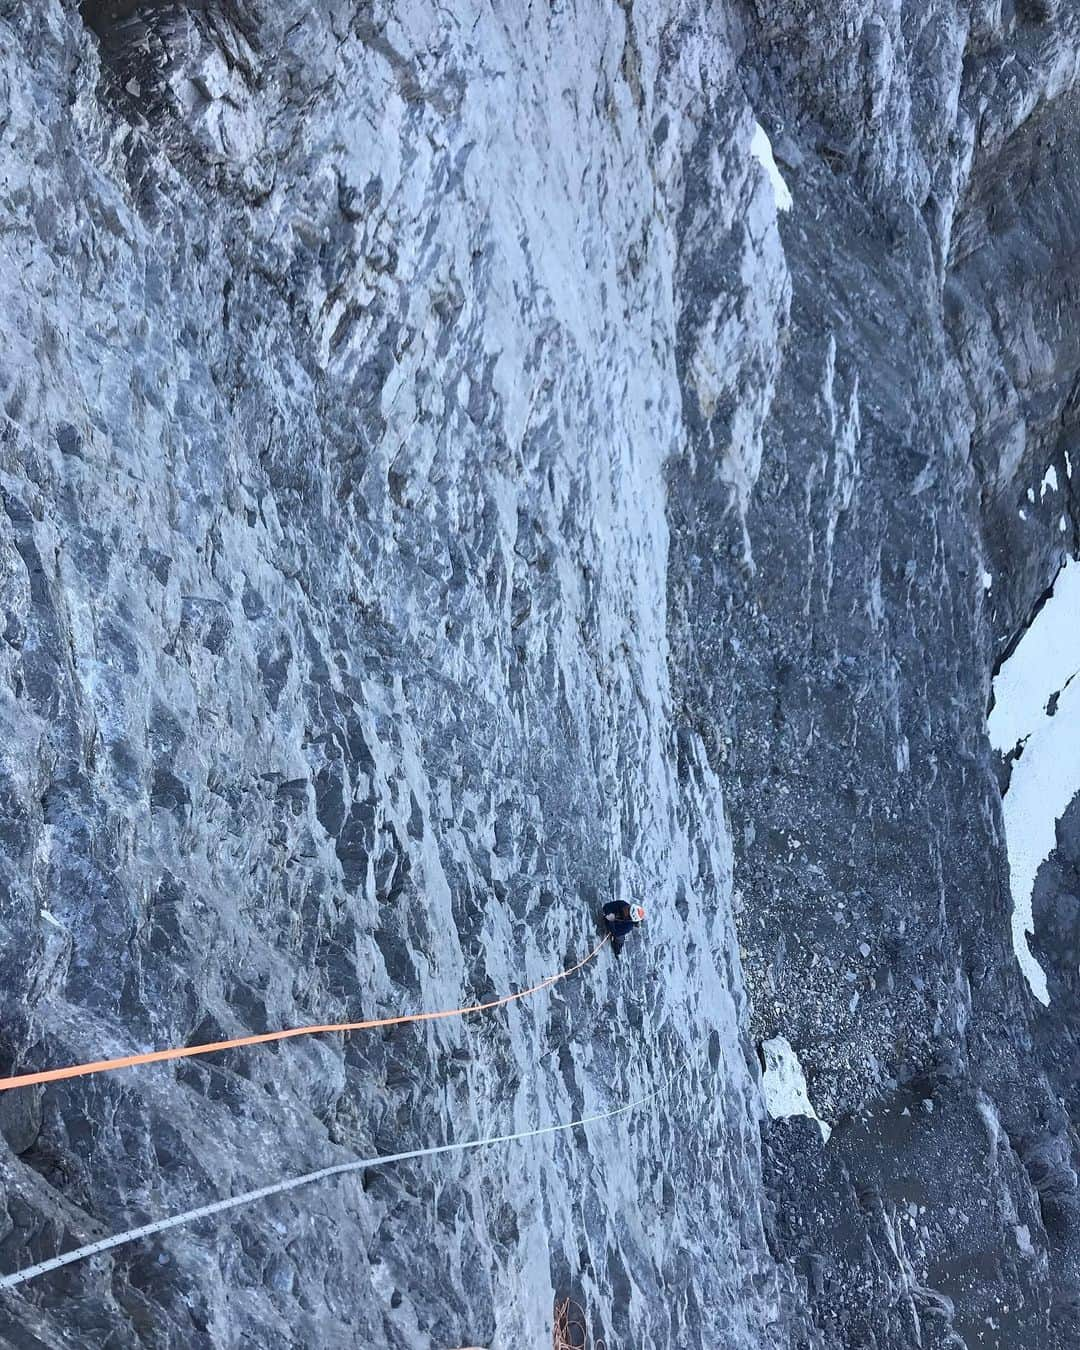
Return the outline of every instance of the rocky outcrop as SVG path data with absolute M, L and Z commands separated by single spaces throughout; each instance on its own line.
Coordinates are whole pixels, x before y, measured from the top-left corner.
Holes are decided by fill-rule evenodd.
M 756 570 L 718 583 L 697 625 L 712 634 L 724 676 L 697 706 L 728 729 L 728 788 L 740 886 L 739 925 L 757 1034 L 784 1033 L 799 1047 L 815 1108 L 836 1126 L 824 1152 L 801 1123 L 767 1145 L 766 1186 L 778 1198 L 772 1246 L 799 1270 L 816 1331 L 825 1345 L 1065 1345 L 1075 1343 L 1075 1136 L 1054 1070 L 1068 1003 L 1039 1016 L 1056 1030 L 1032 1035 L 1033 1002 L 1012 958 L 998 787 L 983 730 L 992 667 L 1027 622 L 1075 536 L 1066 463 L 1076 337 L 1064 297 L 1075 283 L 1070 224 L 1056 228 L 1072 191 L 1062 145 L 1074 96 L 1077 38 L 1071 14 L 879 14 L 845 6 L 825 34 L 797 49 L 792 32 L 803 15 L 752 14 L 743 58 L 747 87 L 768 101 L 762 116 L 797 147 L 788 157 L 797 207 L 780 228 L 793 286 L 792 324 L 747 527 Z M 1040 479 L 1058 462 L 1065 492 L 1039 499 Z

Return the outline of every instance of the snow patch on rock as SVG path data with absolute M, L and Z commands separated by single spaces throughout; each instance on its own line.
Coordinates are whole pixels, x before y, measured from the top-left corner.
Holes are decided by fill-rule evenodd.
M 821 1129 L 823 1140 L 827 1142 L 831 1133 L 831 1127 L 819 1118 L 809 1099 L 804 1071 L 794 1049 L 785 1037 L 779 1036 L 763 1041 L 762 1048 L 765 1065 L 762 1086 L 767 1111 L 772 1119 L 784 1119 L 796 1116 L 806 1116 L 816 1121 Z
M 1058 575 L 1053 592 L 994 681 L 994 705 L 987 723 L 992 745 L 1004 755 L 1019 749 L 1003 804 L 1013 902 L 1012 931 L 1016 956 L 1034 994 L 1046 1005 L 1050 1001 L 1045 973 L 1030 951 L 1027 939 L 1033 932 L 1032 895 L 1037 872 L 1056 846 L 1056 824 L 1080 788 L 1080 683 L 1074 679 L 1080 667 L 1080 563 L 1070 560 Z M 1048 710 L 1054 695 L 1058 696 L 1052 715 Z
M 765 170 L 773 189 L 777 210 L 785 212 L 790 210 L 793 202 L 791 193 L 776 164 L 770 139 L 762 126 L 755 121 L 753 135 L 750 148 L 752 154 Z

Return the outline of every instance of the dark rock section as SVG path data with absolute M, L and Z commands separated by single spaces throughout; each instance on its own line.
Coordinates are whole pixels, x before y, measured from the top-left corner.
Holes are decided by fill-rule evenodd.
M 797 207 L 780 227 L 792 288 L 791 318 L 756 490 L 744 519 L 752 565 L 701 572 L 702 539 L 731 538 L 731 517 L 704 455 L 671 474 L 679 522 L 671 595 L 692 636 L 682 655 L 686 708 L 698 725 L 717 727 L 712 754 L 726 785 L 736 852 L 736 913 L 756 1034 L 785 1034 L 799 1049 L 815 1107 L 837 1127 L 824 1150 L 811 1124 L 776 1125 L 767 1133 L 766 1184 L 777 1205 L 769 1240 L 806 1301 L 807 1323 L 792 1318 L 794 1343 L 853 1346 L 1065 1346 L 1077 1343 L 1076 1138 L 1068 1082 L 1074 1051 L 1068 853 L 1047 864 L 1037 894 L 1039 941 L 1057 977 L 1050 1011 L 1038 1013 L 1012 957 L 997 783 L 983 728 L 991 669 L 1028 621 L 1075 538 L 1068 450 L 1079 353 L 1070 297 L 1076 285 L 1074 116 L 1075 15 L 1026 12 L 994 22 L 928 8 L 893 23 L 846 5 L 807 36 L 802 8 L 749 12 L 743 78 L 783 144 Z M 1052 465 L 1058 488 L 1041 487 Z

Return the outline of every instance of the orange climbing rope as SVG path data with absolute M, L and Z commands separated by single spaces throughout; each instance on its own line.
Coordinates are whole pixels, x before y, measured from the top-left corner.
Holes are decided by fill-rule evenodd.
M 0 1091 L 184 1058 L 235 1048 L 273 1042 L 299 1036 L 354 1031 L 418 1022 L 439 1020 L 490 1010 L 529 996 L 577 972 L 594 958 L 609 939 L 605 936 L 589 954 L 572 966 L 526 989 L 486 1002 L 452 1009 L 395 1016 L 334 1024 L 323 1024 L 292 1028 L 191 1046 L 182 1046 L 14 1076 L 0 1079 Z

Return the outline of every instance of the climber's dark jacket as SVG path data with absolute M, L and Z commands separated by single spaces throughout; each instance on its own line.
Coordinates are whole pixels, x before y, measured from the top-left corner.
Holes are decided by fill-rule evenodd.
M 628 903 L 621 901 L 613 901 L 604 905 L 603 914 L 609 932 L 619 945 L 638 925 L 630 918 L 630 907 Z

